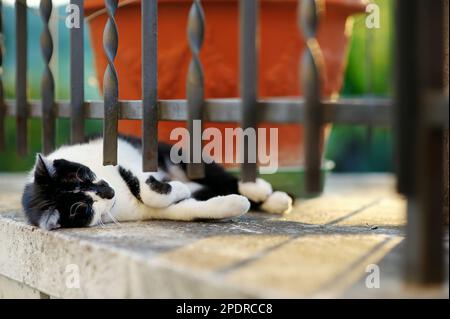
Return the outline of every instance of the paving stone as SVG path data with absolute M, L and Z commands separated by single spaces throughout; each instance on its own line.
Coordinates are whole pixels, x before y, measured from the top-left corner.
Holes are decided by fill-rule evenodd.
M 21 283 L 0 275 L 0 299 L 48 299 L 48 296 L 36 290 Z
M 393 192 L 393 178 L 385 175 L 355 176 L 330 176 L 324 195 L 315 199 L 297 201 L 293 213 L 283 216 L 253 212 L 231 222 L 200 222 L 192 223 L 161 221 L 148 221 L 81 229 L 67 229 L 49 232 L 26 225 L 20 206 L 20 197 L 25 175 L 0 175 L 0 275 L 41 295 L 57 298 L 199 298 L 342 297 L 362 297 L 385 296 L 395 298 L 402 296 L 429 296 L 448 297 L 448 290 L 436 289 L 433 293 L 406 289 L 402 284 L 401 266 L 404 237 L 405 201 Z M 369 264 L 379 264 L 384 289 L 374 291 L 365 287 L 366 269 Z M 73 287 L 75 274 L 79 274 L 79 287 Z M 448 231 L 445 240 L 447 265 L 448 261 Z

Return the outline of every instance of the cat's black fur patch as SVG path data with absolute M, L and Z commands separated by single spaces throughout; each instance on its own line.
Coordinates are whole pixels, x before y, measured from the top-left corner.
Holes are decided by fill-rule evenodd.
M 205 187 L 192 194 L 192 197 L 198 200 L 205 201 L 217 196 L 222 196 L 234 194 L 238 194 L 238 179 L 227 171 L 221 166 L 218 163 L 204 163 L 205 173 L 205 178 L 193 180 L 193 181 Z M 167 165 L 171 163 L 170 154 L 172 145 L 165 143 L 158 143 L 158 167 L 167 173 L 168 169 Z M 141 141 L 139 138 L 127 136 L 121 136 L 119 137 L 140 150 L 142 145 Z M 187 166 L 185 162 L 177 165 L 180 166 L 185 173 L 187 173 Z M 154 184 L 155 189 L 151 188 L 156 192 L 159 187 L 159 181 L 155 180 Z M 252 206 L 256 208 L 258 204 L 252 202 Z M 150 185 L 149 179 L 146 183 Z
M 157 193 L 162 195 L 166 195 L 170 193 L 172 189 L 171 185 L 165 182 L 158 181 L 157 179 L 152 176 L 151 176 L 147 179 L 146 183 L 151 189 L 153 191 Z
M 55 173 L 54 177 L 62 183 L 88 183 L 94 181 L 95 175 L 89 168 L 81 164 L 68 161 L 63 159 L 53 161 L 53 166 Z
M 97 192 L 97 185 L 93 183 L 95 175 L 90 169 L 83 165 L 63 160 L 55 160 L 50 168 L 39 155 L 36 162 L 34 177 L 34 183 L 26 184 L 22 198 L 22 204 L 28 221 L 33 225 L 40 226 L 43 218 L 47 218 L 49 214 L 60 217 L 55 223 L 64 228 L 87 227 L 93 219 L 93 201 L 91 197 L 85 195 L 83 191 L 90 191 Z M 99 186 L 103 189 L 108 184 Z
M 121 176 L 123 180 L 124 180 L 133 196 L 141 202 L 142 202 L 142 199 L 140 195 L 140 186 L 138 178 L 132 174 L 132 172 L 126 169 L 119 165 L 118 169 Z
M 158 168 L 164 170 L 162 171 L 167 171 L 167 167 L 168 161 L 170 164 L 170 153 L 172 145 L 165 143 L 159 142 L 158 147 Z M 119 138 L 124 141 L 131 145 L 135 148 L 141 152 L 142 150 L 142 142 L 140 138 L 132 136 L 127 135 L 119 134 Z M 93 134 L 85 138 L 85 142 L 88 142 L 102 138 L 102 134 Z
M 214 197 L 218 196 L 222 196 L 234 194 L 238 194 L 238 179 L 234 176 L 228 172 L 221 166 L 216 163 L 212 162 L 213 163 L 204 163 L 205 177 L 200 179 L 194 179 L 193 182 L 197 183 L 205 187 L 192 195 L 195 199 L 202 200 L 207 200 Z M 184 163 L 179 164 L 187 175 L 187 165 Z

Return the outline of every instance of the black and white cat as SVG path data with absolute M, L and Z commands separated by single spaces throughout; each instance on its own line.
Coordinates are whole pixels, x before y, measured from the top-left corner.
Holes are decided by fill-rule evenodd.
M 116 167 L 102 165 L 103 142 L 101 138 L 93 139 L 84 144 L 62 147 L 46 157 L 38 155 L 22 197 L 22 204 L 29 223 L 47 230 L 62 228 L 87 227 L 111 222 L 156 219 L 187 221 L 212 219 L 217 220 L 234 218 L 247 213 L 251 206 L 272 213 L 288 213 L 292 207 L 292 198 L 283 192 L 273 192 L 271 185 L 260 178 L 254 183 L 242 183 L 215 163 L 205 165 L 205 178 L 193 181 L 186 177 L 186 164 L 175 165 L 170 159 L 171 145 L 159 144 L 158 173 L 143 173 L 140 140 L 122 136 L 118 142 L 118 163 Z

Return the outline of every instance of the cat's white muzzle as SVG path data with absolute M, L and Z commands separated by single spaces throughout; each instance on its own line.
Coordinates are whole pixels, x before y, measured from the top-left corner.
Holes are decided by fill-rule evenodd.
M 112 221 L 113 217 L 111 216 L 112 212 L 111 211 L 114 206 L 116 202 L 116 197 L 109 199 L 105 199 L 98 196 L 92 193 L 88 193 L 87 195 L 91 196 L 94 202 L 92 206 L 93 210 L 93 217 L 91 222 L 89 226 L 95 226 L 103 224 L 103 223 Z

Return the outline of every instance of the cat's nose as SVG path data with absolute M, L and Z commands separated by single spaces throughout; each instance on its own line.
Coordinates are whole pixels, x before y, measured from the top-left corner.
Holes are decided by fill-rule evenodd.
M 110 199 L 114 198 L 115 194 L 114 190 L 110 187 L 108 183 L 102 180 L 97 185 L 97 194 L 102 198 L 110 200 Z
M 103 195 L 105 196 L 103 197 L 109 200 L 114 198 L 115 194 L 114 190 L 111 188 L 110 188 L 106 190 Z

